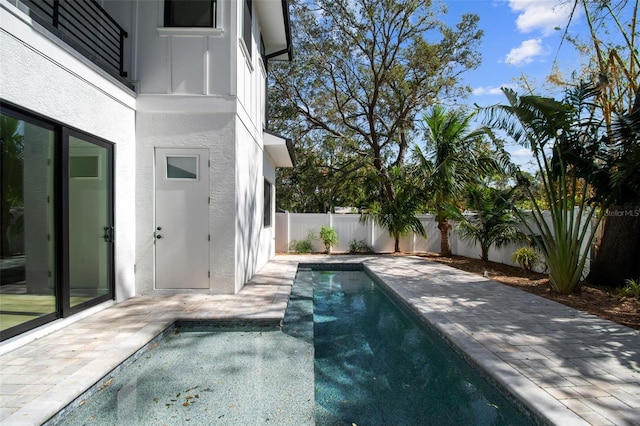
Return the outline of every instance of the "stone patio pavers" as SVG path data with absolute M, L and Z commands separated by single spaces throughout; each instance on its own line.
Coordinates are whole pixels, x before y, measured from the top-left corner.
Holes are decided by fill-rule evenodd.
M 136 297 L 103 310 L 53 333 L 0 355 L 0 423 L 10 425 L 41 424 L 67 405 L 129 357 L 152 340 L 177 319 L 282 319 L 298 263 L 362 263 L 382 280 L 409 307 L 496 382 L 522 401 L 527 407 L 551 424 L 640 425 L 640 332 L 575 310 L 545 299 L 496 283 L 484 278 L 416 257 L 380 256 L 277 256 L 237 295 L 211 295 L 191 294 L 163 297 Z
M 214 295 L 190 294 L 162 297 L 135 297 L 103 310 L 53 333 L 6 353 L 0 355 L 0 423 L 4 425 L 39 425 L 45 422 L 160 334 L 176 320 L 251 319 L 271 320 L 276 323 L 282 320 L 295 274 L 295 264 L 280 265 L 275 267 L 269 265 L 236 295 Z
M 418 258 L 402 257 L 395 260 L 391 268 L 386 260 L 372 259 L 364 263 L 409 306 L 475 363 L 484 368 L 492 378 L 519 398 L 533 411 L 554 424 L 640 425 L 640 332 L 567 307 L 557 303 L 489 280 L 476 275 L 456 270 Z

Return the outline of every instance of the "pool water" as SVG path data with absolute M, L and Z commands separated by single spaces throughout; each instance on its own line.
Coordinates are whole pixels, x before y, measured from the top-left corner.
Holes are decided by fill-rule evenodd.
M 259 424 L 298 425 L 313 423 L 313 404 L 312 347 L 300 339 L 287 334 L 275 327 L 225 328 L 206 326 L 171 333 L 157 344 L 151 346 L 146 353 L 105 382 L 96 392 L 71 413 L 53 423 L 66 426 L 85 425 L 255 425 Z
M 534 424 L 530 418 L 522 413 L 475 370 L 455 353 L 442 339 L 399 307 L 362 271 L 299 271 L 297 279 L 304 280 L 303 274 L 310 274 L 313 282 L 314 320 L 316 422 L 321 425 L 518 425 Z

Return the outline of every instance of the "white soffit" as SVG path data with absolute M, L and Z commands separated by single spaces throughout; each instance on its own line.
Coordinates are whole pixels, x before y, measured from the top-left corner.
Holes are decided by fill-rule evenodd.
M 273 53 L 283 51 L 288 49 L 288 22 L 285 22 L 285 13 L 288 17 L 288 10 L 284 10 L 282 0 L 255 0 L 254 4 L 257 11 L 266 52 L 264 53 L 268 56 Z M 279 60 L 288 60 L 288 55 L 284 53 L 272 59 Z M 284 3 L 288 6 L 288 1 Z
M 264 149 L 275 164 L 276 167 L 293 167 L 293 162 L 288 149 L 286 139 L 266 132 L 264 132 L 263 137 Z

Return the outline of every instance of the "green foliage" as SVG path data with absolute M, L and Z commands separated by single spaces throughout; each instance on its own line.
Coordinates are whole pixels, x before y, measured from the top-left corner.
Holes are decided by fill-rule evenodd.
M 511 257 L 512 261 L 518 263 L 525 271 L 531 272 L 535 266 L 539 264 L 541 261 L 540 257 L 537 251 L 529 247 L 522 247 L 514 252 Z
M 600 143 L 608 145 L 600 162 L 602 172 L 597 179 L 588 179 L 594 193 L 598 196 L 603 208 L 612 207 L 614 212 L 640 205 L 640 44 L 640 2 L 636 0 L 594 1 L 573 1 L 575 11 L 567 22 L 560 46 L 574 46 L 582 58 L 577 63 L 583 64 L 581 69 L 569 70 L 572 74 L 563 76 L 558 65 L 554 63 L 553 74 L 549 80 L 563 86 L 573 85 L 578 80 L 586 79 L 601 88 L 594 100 L 598 107 L 598 114 L 604 119 L 606 132 Z M 621 286 L 625 278 L 640 275 L 640 263 L 636 261 L 640 255 L 640 246 L 635 243 L 640 237 L 640 230 L 632 218 L 607 215 L 603 233 L 594 260 L 590 265 L 589 282 L 605 285 Z M 581 35 L 572 30 L 576 20 L 589 29 Z M 566 56 L 557 52 L 555 61 Z
M 2 196 L 0 208 L 0 256 L 12 255 L 9 245 L 8 233 L 11 222 L 11 209 L 14 207 L 19 207 L 24 205 L 24 130 L 21 125 L 20 120 L 6 115 L 0 115 L 0 192 Z
M 361 222 L 365 222 L 372 221 L 382 228 L 386 229 L 395 240 L 394 252 L 399 252 L 399 241 L 401 237 L 412 231 L 426 238 L 426 232 L 421 222 L 416 216 L 422 204 L 423 194 L 415 181 L 407 170 L 397 167 L 390 170 L 390 176 L 395 196 L 393 199 L 385 199 L 371 204 L 365 213 L 361 215 Z
M 352 239 L 349 244 L 349 253 L 354 254 L 367 254 L 374 253 L 373 249 L 369 246 L 365 240 L 360 240 Z
M 486 129 L 471 131 L 469 127 L 474 114 L 466 114 L 462 111 L 447 111 L 441 106 L 434 106 L 423 118 L 425 125 L 425 145 L 424 149 L 416 145 L 414 151 L 414 160 L 420 172 L 425 191 L 432 195 L 435 212 L 435 219 L 441 232 L 441 254 L 449 256 L 451 252 L 448 236 L 450 227 L 449 220 L 459 216 L 458 205 L 463 198 L 467 186 L 478 182 L 480 176 L 489 175 L 501 169 L 501 163 L 506 162 L 506 158 L 501 161 L 490 151 L 485 137 L 487 133 Z
M 476 184 L 468 187 L 467 192 L 467 206 L 474 214 L 465 215 L 458 213 L 456 217 L 456 231 L 463 240 L 479 243 L 481 248 L 481 260 L 488 261 L 489 248 L 493 246 L 500 248 L 512 242 L 524 239 L 524 235 L 518 228 L 518 219 L 511 213 L 512 205 L 509 199 L 513 191 L 502 191 L 497 189 Z
M 297 60 L 290 63 L 274 64 L 270 67 L 271 84 L 269 94 L 273 108 L 269 118 L 273 129 L 296 140 L 296 156 L 300 150 L 314 160 L 295 168 L 290 179 L 286 177 L 280 181 L 277 192 L 293 200 L 291 207 L 279 203 L 280 208 L 297 211 L 326 211 L 336 205 L 359 207 L 377 201 L 382 203 L 395 197 L 389 170 L 403 165 L 416 129 L 416 114 L 443 97 L 463 96 L 469 91 L 460 83 L 464 72 L 477 67 L 480 62 L 479 50 L 482 34 L 478 27 L 478 15 L 463 14 L 455 25 L 449 26 L 442 18 L 445 12 L 435 2 L 416 0 L 387 1 L 365 0 L 350 2 L 327 0 L 291 1 L 293 34 Z M 304 182 L 306 190 L 297 192 L 298 182 Z M 344 201 L 338 199 L 337 193 L 345 193 Z M 363 188 L 374 183 L 379 186 L 373 188 Z M 283 178 L 290 171 L 282 171 Z
M 334 212 L 336 207 L 350 206 L 357 207 L 364 205 L 369 193 L 377 189 L 367 187 L 367 178 L 371 173 L 371 166 L 366 163 L 365 159 L 341 147 L 335 138 L 329 138 L 302 136 L 296 136 L 295 154 L 296 160 L 296 168 L 277 168 L 276 173 L 276 184 L 278 188 L 277 208 L 281 210 L 303 213 L 308 212 Z
M 528 179 L 522 174 L 517 174 L 518 182 L 528 194 L 533 207 L 530 213 L 517 210 L 518 215 L 531 235 L 540 235 L 534 240 L 544 257 L 552 287 L 560 293 L 569 294 L 579 286 L 597 226 L 604 212 L 591 202 L 586 179 L 601 175 L 599 170 L 602 151 L 602 122 L 596 118 L 595 106 L 591 101 L 597 91 L 589 85 L 581 85 L 568 93 L 563 102 L 537 96 L 518 96 L 513 90 L 503 89 L 509 104 L 487 108 L 489 123 L 502 130 L 516 142 L 531 149 L 537 165 L 545 200 L 550 200 L 548 221 L 530 187 Z
M 617 295 L 624 297 L 629 297 L 640 298 L 640 278 L 636 279 L 637 280 L 631 279 L 625 279 L 625 286 L 617 290 Z
M 332 246 L 335 246 L 338 242 L 338 238 L 335 229 L 322 225 L 320 232 L 320 239 L 322 240 L 326 250 L 326 253 L 329 254 Z
M 317 239 L 315 234 L 313 230 L 309 230 L 305 239 L 301 240 L 295 240 L 291 241 L 289 246 L 289 250 L 298 253 L 302 253 L 304 254 L 313 252 L 313 241 Z

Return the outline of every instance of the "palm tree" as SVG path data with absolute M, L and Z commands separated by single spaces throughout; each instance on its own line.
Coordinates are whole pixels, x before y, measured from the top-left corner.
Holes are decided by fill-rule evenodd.
M 489 249 L 493 246 L 500 248 L 525 238 L 524 234 L 518 228 L 519 221 L 511 212 L 512 208 L 511 197 L 513 190 L 501 190 L 483 185 L 475 184 L 467 188 L 467 207 L 475 213 L 471 215 L 464 215 L 459 212 L 456 216 L 456 230 L 463 240 L 479 243 L 481 248 L 481 260 L 488 261 Z
M 361 217 L 362 222 L 372 221 L 381 227 L 386 229 L 395 240 L 394 252 L 400 252 L 399 242 L 401 237 L 412 231 L 426 238 L 426 232 L 422 224 L 416 215 L 423 205 L 423 194 L 411 174 L 411 171 L 405 168 L 395 167 L 389 170 L 390 183 L 393 185 L 395 196 L 392 200 L 385 197 L 380 197 L 380 201 L 374 202 Z
M 449 221 L 459 210 L 455 204 L 462 198 L 465 186 L 476 181 L 478 176 L 494 168 L 496 164 L 487 149 L 483 149 L 484 129 L 470 131 L 470 125 L 474 114 L 466 114 L 461 111 L 447 111 L 441 106 L 434 106 L 423 118 L 426 126 L 425 133 L 426 142 L 424 151 L 416 145 L 414 153 L 418 166 L 422 170 L 427 191 L 433 194 L 433 200 L 435 204 L 435 216 L 441 235 L 441 254 L 445 256 L 451 256 L 451 249 L 449 239 L 449 231 L 451 227 Z

